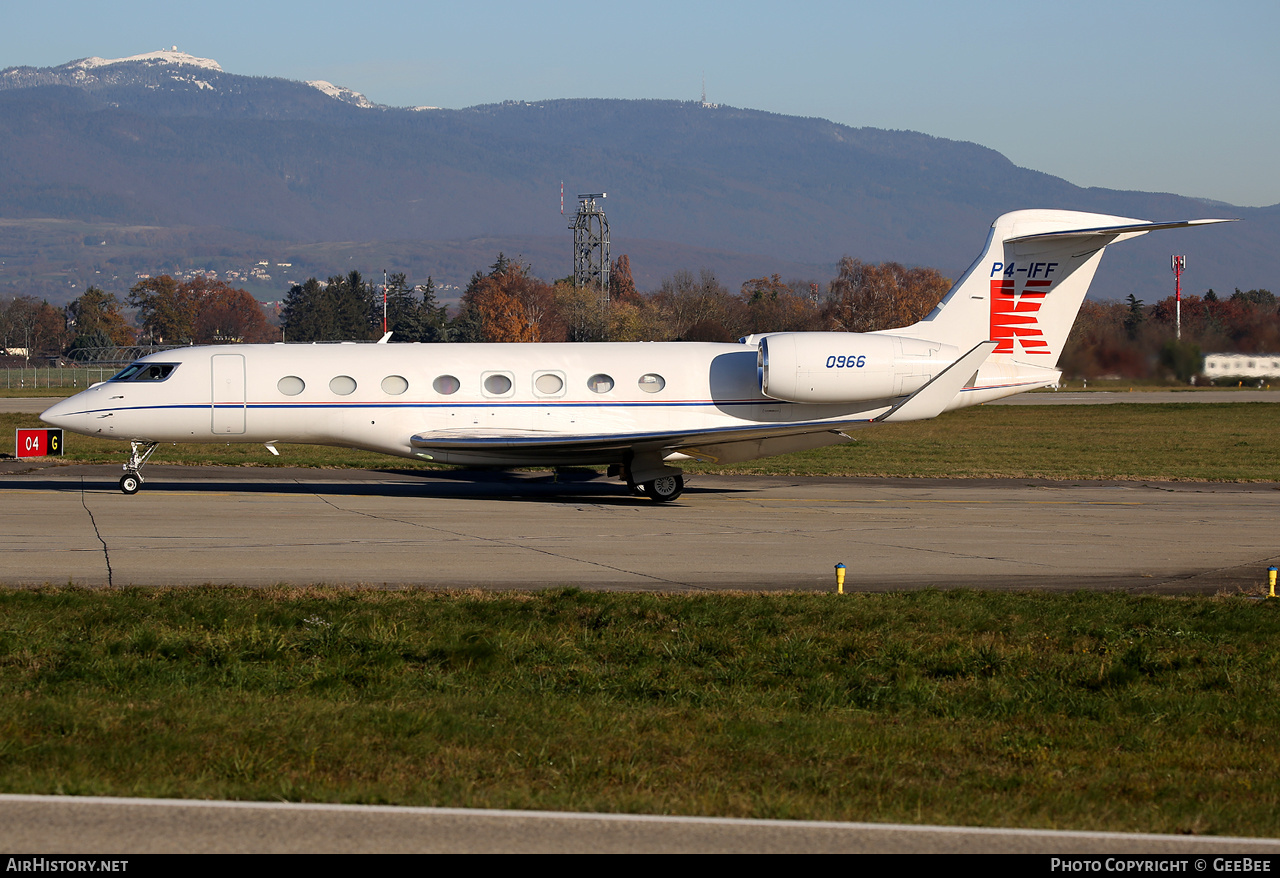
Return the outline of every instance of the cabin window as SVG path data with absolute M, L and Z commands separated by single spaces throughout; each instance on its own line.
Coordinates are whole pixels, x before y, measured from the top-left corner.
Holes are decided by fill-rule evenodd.
M 511 378 L 507 373 L 488 373 L 483 380 L 483 387 L 486 395 L 495 396 L 503 396 L 507 395 L 511 392 L 513 385 Z
M 130 365 L 112 377 L 109 381 L 145 381 L 156 382 L 166 380 L 176 367 L 176 364 L 165 364 L 136 362 Z
M 148 364 L 138 371 L 138 373 L 133 377 L 132 381 L 161 381 L 166 380 L 175 368 L 174 364 Z
M 141 369 L 143 364 L 137 363 L 133 363 L 122 370 L 107 380 L 114 381 L 125 381 L 130 379 L 137 371 Z
M 602 373 L 598 373 L 590 377 L 587 381 L 588 388 L 593 392 L 600 394 L 606 393 L 612 390 L 614 386 L 614 381 L 611 376 Z
M 433 383 L 433 389 L 438 393 L 442 395 L 450 395 L 457 392 L 460 388 L 460 380 L 451 375 L 443 375 L 437 377 Z
M 544 372 L 536 375 L 534 382 L 535 389 L 538 394 L 544 396 L 554 396 L 562 394 L 564 389 L 564 382 L 563 378 L 559 373 L 549 372 Z
M 404 377 L 396 375 L 392 375 L 384 378 L 381 383 L 382 390 L 389 395 L 399 395 L 405 393 L 408 388 L 408 382 Z
M 648 393 L 657 393 L 665 388 L 665 379 L 661 376 L 655 373 L 648 373 L 639 378 L 638 385 L 641 390 Z
M 339 395 L 349 395 L 355 391 L 357 385 L 355 379 L 349 376 L 342 375 L 334 377 L 329 383 L 329 386 L 332 392 Z
M 294 376 L 287 376 L 280 379 L 277 385 L 279 391 L 284 395 L 293 396 L 299 395 L 305 388 L 305 383 L 300 377 Z

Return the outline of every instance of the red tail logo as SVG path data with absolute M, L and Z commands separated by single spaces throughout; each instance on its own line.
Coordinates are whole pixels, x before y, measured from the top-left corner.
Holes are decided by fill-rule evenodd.
M 1026 354 L 1049 354 L 1050 350 L 1038 322 L 1038 313 L 1052 280 L 1026 280 L 1021 295 L 1017 295 L 1015 278 L 991 279 L 990 339 L 999 342 L 993 353 L 1015 353 L 1019 349 Z

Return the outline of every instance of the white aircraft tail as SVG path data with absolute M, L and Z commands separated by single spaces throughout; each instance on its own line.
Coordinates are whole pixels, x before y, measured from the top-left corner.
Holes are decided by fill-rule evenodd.
M 929 316 L 915 325 L 888 331 L 892 334 L 931 340 L 968 350 L 986 339 L 998 342 L 993 353 L 1004 354 L 1024 363 L 1054 368 L 1107 245 L 1140 236 L 1150 231 L 1229 221 L 1213 219 L 1158 223 L 1123 217 L 1061 210 L 1034 209 L 1003 214 L 995 221 L 983 253 L 958 281 Z

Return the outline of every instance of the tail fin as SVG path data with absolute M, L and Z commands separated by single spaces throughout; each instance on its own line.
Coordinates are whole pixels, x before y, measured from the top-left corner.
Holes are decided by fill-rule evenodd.
M 984 340 L 996 340 L 995 354 L 1007 354 L 1020 361 L 1051 368 L 1055 366 L 1107 244 L 1138 237 L 1150 231 L 1229 221 L 1213 219 L 1158 223 L 1123 217 L 1061 210 L 1018 210 L 1001 216 L 994 222 L 982 255 L 957 282 L 930 315 L 913 326 L 889 331 L 893 334 L 928 339 L 967 350 Z

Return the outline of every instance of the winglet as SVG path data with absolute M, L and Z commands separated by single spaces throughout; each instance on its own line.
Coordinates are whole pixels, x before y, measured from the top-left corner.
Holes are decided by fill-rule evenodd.
M 931 419 L 942 413 L 966 384 L 970 381 L 997 345 L 998 341 L 988 340 L 980 343 L 901 403 L 874 420 L 878 422 L 896 422 Z

